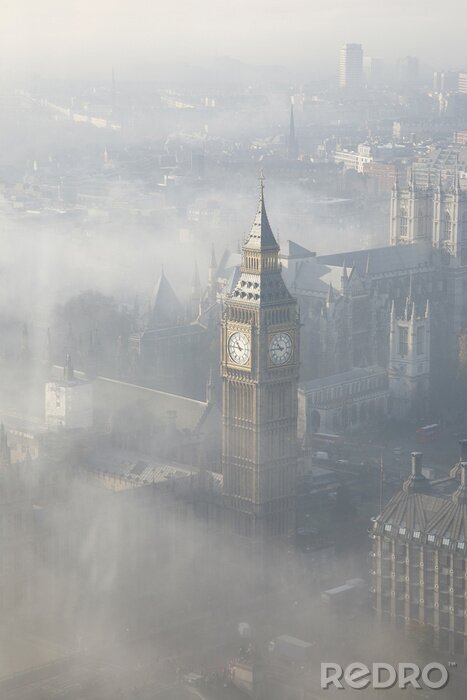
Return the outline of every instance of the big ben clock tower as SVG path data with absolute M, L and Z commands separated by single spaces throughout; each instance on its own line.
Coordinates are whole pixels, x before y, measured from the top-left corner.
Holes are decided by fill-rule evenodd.
M 261 178 L 259 206 L 250 233 L 242 249 L 241 275 L 235 288 L 224 304 L 222 323 L 223 444 L 223 466 L 224 500 L 229 528 L 237 534 L 263 541 L 285 539 L 294 535 L 295 488 L 297 461 L 297 388 L 299 361 L 299 322 L 297 304 L 284 283 L 278 258 L 279 247 L 270 227 L 264 204 L 263 183 Z

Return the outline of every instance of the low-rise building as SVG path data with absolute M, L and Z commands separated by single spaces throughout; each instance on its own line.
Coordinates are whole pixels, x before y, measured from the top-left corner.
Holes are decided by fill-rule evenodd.
M 387 415 L 389 410 L 389 391 L 387 370 L 377 365 L 364 368 L 353 368 L 345 372 L 300 383 L 298 393 L 298 427 L 300 436 L 319 431 L 330 433 L 349 428 L 355 428 Z

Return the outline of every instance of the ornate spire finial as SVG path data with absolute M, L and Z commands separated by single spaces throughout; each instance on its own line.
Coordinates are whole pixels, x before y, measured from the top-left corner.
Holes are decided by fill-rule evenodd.
M 260 252 L 271 251 L 278 251 L 279 247 L 270 226 L 266 211 L 264 199 L 264 174 L 261 168 L 259 179 L 259 193 L 260 195 L 256 215 L 251 229 L 244 243 L 243 248 Z
M 259 178 L 259 183 L 260 197 L 261 201 L 263 201 L 264 195 L 264 180 L 265 182 L 264 172 L 263 168 L 260 169 Z

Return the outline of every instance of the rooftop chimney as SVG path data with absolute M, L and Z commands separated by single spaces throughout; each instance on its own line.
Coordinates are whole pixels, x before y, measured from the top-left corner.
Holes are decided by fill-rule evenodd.
M 458 466 L 459 466 L 460 476 L 460 484 L 456 491 L 454 492 L 452 497 L 454 502 L 459 505 L 467 505 L 467 461 L 461 461 Z M 466 443 L 467 441 L 461 441 L 461 445 Z
M 467 462 L 467 439 L 463 439 L 459 441 L 460 451 L 460 462 L 465 463 L 463 462 Z
M 422 477 L 422 461 L 423 453 L 419 452 L 412 452 L 411 455 L 412 472 L 412 476 L 417 477 Z
M 428 492 L 431 483 L 422 475 L 422 452 L 411 452 L 411 462 L 412 468 L 410 477 L 404 482 L 403 487 L 404 491 L 409 492 Z

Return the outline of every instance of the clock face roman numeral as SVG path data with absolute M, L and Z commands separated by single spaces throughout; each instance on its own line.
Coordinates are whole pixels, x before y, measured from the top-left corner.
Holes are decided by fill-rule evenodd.
M 239 331 L 230 335 L 228 342 L 228 352 L 231 359 L 234 363 L 243 366 L 249 361 L 251 351 L 249 340 L 245 333 Z
M 290 360 L 292 356 L 293 348 L 292 337 L 287 333 L 284 332 L 275 334 L 271 339 L 269 346 L 269 355 L 273 364 L 279 366 L 287 364 Z

